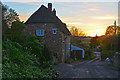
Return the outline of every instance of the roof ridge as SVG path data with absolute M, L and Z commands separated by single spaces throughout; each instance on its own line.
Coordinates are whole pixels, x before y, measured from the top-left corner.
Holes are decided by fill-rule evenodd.
M 70 34 L 69 30 L 66 31 L 67 27 L 66 29 L 66 25 L 64 25 L 62 21 L 57 17 L 59 16 L 54 15 L 54 12 L 45 6 L 44 5 L 40 5 L 42 6 L 36 11 L 32 14 L 26 22 L 26 24 L 31 23 L 55 23 L 56 25 L 56 27 L 60 28 L 62 32 L 63 31 L 65 34 L 66 32 Z

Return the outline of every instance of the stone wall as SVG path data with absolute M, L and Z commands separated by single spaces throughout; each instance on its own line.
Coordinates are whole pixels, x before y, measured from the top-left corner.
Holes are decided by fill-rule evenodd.
M 66 41 L 66 53 L 65 53 L 67 58 L 70 57 L 71 44 L 71 36 L 67 36 Z
M 29 35 L 33 35 L 32 34 L 36 35 L 36 30 L 43 29 L 44 29 L 44 36 L 39 36 L 40 40 L 41 38 L 42 44 L 43 44 L 47 45 L 51 50 L 52 51 L 56 51 L 60 53 L 61 51 L 61 49 L 60 49 L 62 45 L 61 46 L 62 38 L 61 34 L 62 34 L 59 30 L 58 28 L 57 30 L 57 34 L 53 34 L 52 31 L 53 28 L 56 28 L 54 24 L 49 23 L 45 24 L 41 23 L 37 23 L 35 24 L 28 24 L 28 26 L 27 31 Z
M 28 35 L 36 35 L 36 30 L 43 29 L 44 29 L 44 36 L 40 36 L 39 38 L 41 39 L 43 45 L 44 44 L 48 46 L 46 47 L 49 47 L 52 52 L 53 52 L 57 51 L 61 56 L 62 54 L 62 62 L 66 61 L 65 60 L 65 42 L 66 44 L 66 48 L 67 56 L 69 54 L 70 50 L 70 39 L 69 41 L 70 37 L 69 35 L 68 38 L 65 34 L 63 34 L 57 27 L 57 34 L 53 34 L 52 31 L 53 28 L 56 28 L 55 24 L 51 23 L 34 23 L 36 24 L 32 23 L 27 25 L 29 27 L 25 30 L 28 32 Z M 67 39 L 65 38 L 67 37 Z
M 112 63 L 115 69 L 120 70 L 120 53 L 118 52 L 116 52 L 113 58 L 113 62 Z

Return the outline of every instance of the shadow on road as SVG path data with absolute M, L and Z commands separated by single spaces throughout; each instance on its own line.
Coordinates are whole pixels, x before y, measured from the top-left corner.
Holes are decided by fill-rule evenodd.
M 62 64 L 54 66 L 54 69 L 58 70 L 60 73 L 60 78 L 118 78 L 119 74 L 119 72 L 115 70 L 114 70 L 104 61 L 100 61 L 100 60 L 97 56 L 95 59 L 88 61 L 84 61 L 79 63 L 73 64 Z

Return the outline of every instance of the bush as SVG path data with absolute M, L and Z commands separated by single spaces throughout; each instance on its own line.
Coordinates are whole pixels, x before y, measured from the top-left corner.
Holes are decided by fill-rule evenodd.
M 46 63 L 48 59 L 50 58 L 46 57 L 46 55 L 45 56 L 46 52 L 47 51 L 46 48 L 44 48 L 40 42 L 35 35 L 29 36 L 26 38 L 26 41 L 25 44 L 23 45 L 24 46 L 24 48 L 26 51 L 29 52 L 29 54 L 34 54 L 39 59 L 40 64 L 43 64 Z M 51 57 L 48 55 L 49 57 Z M 45 50 L 46 50 L 46 51 Z M 47 59 L 47 60 L 46 59 Z
M 101 52 L 101 60 L 104 61 L 108 56 L 111 60 L 114 55 L 115 51 L 113 50 L 105 50 Z
M 91 55 L 91 59 L 94 59 L 96 56 L 95 57 L 96 53 L 92 52 Z
M 58 57 L 58 52 L 55 51 L 53 54 L 57 59 Z
M 62 54 L 59 54 L 58 57 L 58 63 L 61 63 L 62 61 Z
M 78 61 L 78 59 L 76 58 L 74 58 L 74 61 Z
M 22 51 L 21 46 L 22 45 L 17 44 L 19 43 L 8 41 L 10 42 L 3 42 L 3 59 L 2 57 L 3 61 L 2 59 L 3 63 L 3 78 L 17 78 L 26 77 L 24 76 L 29 77 L 34 77 L 34 75 L 37 75 L 40 70 L 38 67 L 34 66 L 34 62 L 32 60 L 38 61 L 36 60 L 38 59 L 34 58 L 36 56 L 31 55 L 31 56 L 28 54 Z M 33 68 L 35 69 L 37 70 L 33 70 Z M 37 72 L 34 72 L 35 71 Z
M 43 53 L 44 58 L 45 56 L 46 61 L 51 61 L 52 59 L 52 57 L 50 49 L 45 45 L 44 44 Z
M 97 53 L 92 52 L 92 49 L 88 48 L 86 49 L 85 50 L 85 59 L 88 60 L 96 58 L 95 57 L 94 55 Z
M 23 50 L 23 47 L 18 43 L 10 41 L 4 41 L 2 47 L 3 45 L 2 53 L 3 53 L 2 57 L 3 55 L 2 60 L 2 70 L 3 74 L 2 75 L 3 78 L 57 78 L 59 76 L 58 72 L 57 72 L 49 65 L 50 63 L 45 64 L 49 66 L 46 66 L 45 70 L 43 67 L 44 66 L 38 66 L 39 62 L 38 64 L 38 58 L 35 58 L 37 57 L 33 54 L 29 54 Z M 50 71 L 53 74 L 49 74 Z

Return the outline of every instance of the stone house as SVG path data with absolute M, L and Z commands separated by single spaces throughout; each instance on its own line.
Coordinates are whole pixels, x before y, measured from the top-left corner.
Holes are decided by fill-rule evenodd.
M 47 45 L 50 49 L 52 52 L 57 51 L 59 55 L 62 55 L 62 59 L 61 57 L 62 62 L 64 62 L 66 58 L 70 56 L 70 52 L 71 38 L 71 34 L 69 30 L 67 29 L 66 24 L 61 21 L 56 15 L 56 11 L 54 8 L 52 11 L 52 3 L 48 3 L 48 8 L 43 5 L 35 12 L 32 14 L 26 22 L 27 26 L 28 26 L 27 29 L 28 35 L 32 35 L 33 34 L 37 36 L 41 39 L 42 43 L 43 44 Z

